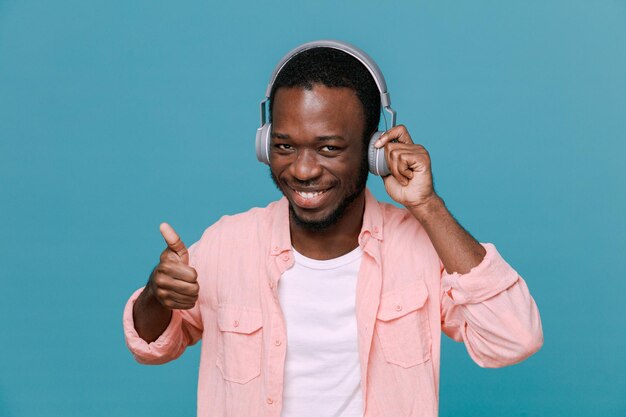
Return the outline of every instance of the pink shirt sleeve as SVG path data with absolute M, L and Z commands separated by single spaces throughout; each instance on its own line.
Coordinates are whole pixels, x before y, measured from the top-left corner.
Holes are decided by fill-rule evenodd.
M 134 292 L 125 307 L 123 317 L 123 324 L 125 337 L 127 345 L 137 361 L 144 364 L 161 364 L 178 358 L 184 351 L 187 346 L 195 343 L 201 338 L 202 330 L 201 325 L 198 323 L 191 324 L 197 320 L 192 320 L 191 311 L 173 310 L 171 319 L 168 326 L 158 339 L 153 342 L 148 343 L 139 336 L 135 328 L 133 318 L 133 307 L 136 300 L 143 290 L 143 287 Z M 199 307 L 196 305 L 192 311 Z
M 512 267 L 507 264 L 492 244 L 483 244 L 486 250 L 486 254 L 482 262 L 466 274 L 448 273 L 442 268 L 442 330 L 450 337 L 457 341 L 463 341 L 472 359 L 481 367 L 502 367 L 520 362 L 539 350 L 543 343 L 543 336 L 541 322 L 537 307 L 529 292 L 525 282 Z

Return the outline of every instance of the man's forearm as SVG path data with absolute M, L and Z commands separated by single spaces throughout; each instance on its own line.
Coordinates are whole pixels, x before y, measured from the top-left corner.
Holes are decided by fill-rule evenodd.
M 463 274 L 468 272 L 482 261 L 486 253 L 485 249 L 456 221 L 446 207 L 442 199 L 435 195 L 434 197 L 417 207 L 409 207 L 409 211 L 417 218 L 425 229 L 448 274 L 455 272 Z

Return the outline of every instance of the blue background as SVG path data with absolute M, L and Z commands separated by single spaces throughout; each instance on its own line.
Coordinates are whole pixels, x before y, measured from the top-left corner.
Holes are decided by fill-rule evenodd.
M 482 369 L 471 362 L 462 345 L 443 338 L 440 416 L 626 416 L 626 255 L 626 176 L 620 162 L 626 153 L 626 9 L 625 1 L 429 2 L 349 2 L 345 1 L 232 3 L 98 0 L 45 2 L 0 0 L 0 316 L 4 320 L 0 340 L 0 416 L 190 416 L 195 414 L 199 346 L 193 347 L 178 361 L 155 368 L 136 364 L 125 346 L 121 324 L 122 309 L 130 293 L 144 283 L 163 246 L 157 224 L 167 219 L 189 244 L 222 215 L 265 205 L 279 196 L 264 166 L 256 162 L 253 144 L 260 102 L 272 67 L 286 51 L 303 42 L 321 38 L 345 39 L 370 52 L 385 73 L 399 119 L 431 153 L 437 189 L 461 223 L 480 240 L 495 242 L 503 255 L 526 279 L 542 313 L 545 337 L 544 349 L 524 363 L 500 370 Z M 370 177 L 370 186 L 377 197 L 387 199 L 379 179 Z

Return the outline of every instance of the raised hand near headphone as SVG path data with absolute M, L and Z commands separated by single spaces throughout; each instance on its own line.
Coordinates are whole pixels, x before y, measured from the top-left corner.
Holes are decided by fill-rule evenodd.
M 387 131 L 381 136 L 375 144 L 377 148 L 385 147 L 385 155 L 391 174 L 383 178 L 387 193 L 396 201 L 410 209 L 416 209 L 437 198 L 433 185 L 430 157 L 426 149 L 421 145 L 414 143 L 406 127 L 402 125 L 398 125 Z
M 444 202 L 434 191 L 429 153 L 422 145 L 414 144 L 405 126 L 399 125 L 384 133 L 374 145 L 378 148 L 385 147 L 385 155 L 391 174 L 383 178 L 387 193 L 397 202 L 405 206 L 420 222 L 426 231 L 437 253 L 445 268 L 449 273 L 456 272 L 463 274 L 468 272 L 482 261 L 486 253 L 484 248 L 465 230 L 458 223 L 447 209 Z
M 160 261 L 150 278 L 148 285 L 154 297 L 167 309 L 189 309 L 193 308 L 197 300 L 199 291 L 199 286 L 197 280 L 197 273 L 194 268 L 189 266 L 189 255 L 186 247 L 178 235 L 170 225 L 163 222 L 160 226 L 160 231 L 167 245 L 166 249 L 160 254 Z

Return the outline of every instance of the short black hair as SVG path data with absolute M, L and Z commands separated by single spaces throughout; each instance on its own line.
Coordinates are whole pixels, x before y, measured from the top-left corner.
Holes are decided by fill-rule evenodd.
M 318 47 L 303 51 L 291 58 L 279 73 L 272 87 L 270 95 L 270 121 L 271 119 L 274 98 L 276 91 L 280 88 L 300 87 L 310 91 L 316 83 L 330 88 L 337 87 L 346 87 L 354 90 L 363 107 L 365 119 L 364 140 L 366 144 L 370 137 L 378 128 L 380 117 L 380 92 L 373 77 L 367 68 L 357 59 L 348 53 L 334 48 L 324 47 Z

